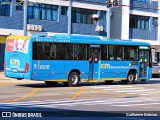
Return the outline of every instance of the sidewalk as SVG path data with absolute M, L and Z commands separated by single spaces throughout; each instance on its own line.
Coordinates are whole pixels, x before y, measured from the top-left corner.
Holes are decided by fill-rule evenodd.
M 0 76 L 3 75 L 4 77 L 4 72 L 0 72 Z

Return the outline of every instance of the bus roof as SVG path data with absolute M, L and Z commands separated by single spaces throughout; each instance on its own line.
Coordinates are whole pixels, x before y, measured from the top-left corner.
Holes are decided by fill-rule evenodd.
M 103 39 L 99 37 L 95 36 L 78 35 L 74 35 L 60 34 L 56 34 L 53 36 L 49 37 L 42 35 L 34 35 L 30 37 L 29 36 L 9 36 L 8 39 L 17 39 L 28 40 L 29 38 L 32 40 L 30 41 L 41 42 L 57 42 L 72 43 L 89 44 L 100 44 L 117 45 L 125 45 L 142 46 L 150 46 L 150 44 L 145 42 L 141 42 L 129 40 L 125 40 L 113 39 Z
M 8 36 L 8 39 L 14 39 L 25 40 L 29 40 L 30 37 L 28 36 L 14 36 L 10 35 L 12 36 Z
M 32 36 L 31 38 L 33 41 L 40 42 L 58 42 L 71 43 L 92 44 L 102 44 L 115 45 L 119 44 L 117 45 L 126 45 L 141 46 L 141 45 L 144 46 L 150 46 L 150 44 L 145 42 L 141 42 L 129 40 L 125 40 L 113 39 L 101 39 L 100 37 L 94 36 L 77 35 L 73 35 L 61 34 L 55 34 L 55 35 L 50 37 L 40 36 L 41 37 L 36 36 Z

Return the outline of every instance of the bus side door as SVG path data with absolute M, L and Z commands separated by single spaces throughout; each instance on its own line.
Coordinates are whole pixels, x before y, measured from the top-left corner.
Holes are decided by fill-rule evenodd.
M 142 50 L 141 48 L 140 53 L 140 74 L 139 75 L 140 79 L 147 79 L 147 71 L 149 70 L 147 70 L 149 66 L 149 51 L 147 50 Z
M 100 48 L 90 48 L 89 51 L 89 80 L 100 80 Z

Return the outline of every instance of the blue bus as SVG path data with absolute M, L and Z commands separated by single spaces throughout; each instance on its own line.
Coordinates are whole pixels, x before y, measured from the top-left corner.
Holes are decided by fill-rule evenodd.
M 111 83 L 116 80 L 123 81 L 126 83 L 131 84 L 137 81 L 144 81 L 151 78 L 152 74 L 151 61 L 152 63 L 151 54 L 151 49 L 150 44 L 142 42 L 137 42 L 129 40 L 125 40 L 101 39 L 100 37 L 92 36 L 69 35 L 61 34 L 56 34 L 53 36 L 49 37 L 41 35 L 35 35 L 30 37 L 24 36 L 9 36 L 6 42 L 5 56 L 4 67 L 4 76 L 19 79 L 27 79 L 39 81 L 44 81 L 48 85 L 55 85 L 59 82 L 63 82 L 65 86 L 66 85 L 71 86 L 76 86 L 80 82 L 85 82 L 104 81 L 107 83 Z

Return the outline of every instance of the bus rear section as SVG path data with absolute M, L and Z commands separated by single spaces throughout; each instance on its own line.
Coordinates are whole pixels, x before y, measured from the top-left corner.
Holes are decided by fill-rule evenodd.
M 30 76 L 29 67 L 30 69 L 29 64 L 29 49 L 28 45 L 29 47 L 29 37 L 23 36 L 9 36 L 6 42 L 5 56 L 4 63 L 4 74 L 7 78 L 8 77 L 19 79 L 28 79 Z

